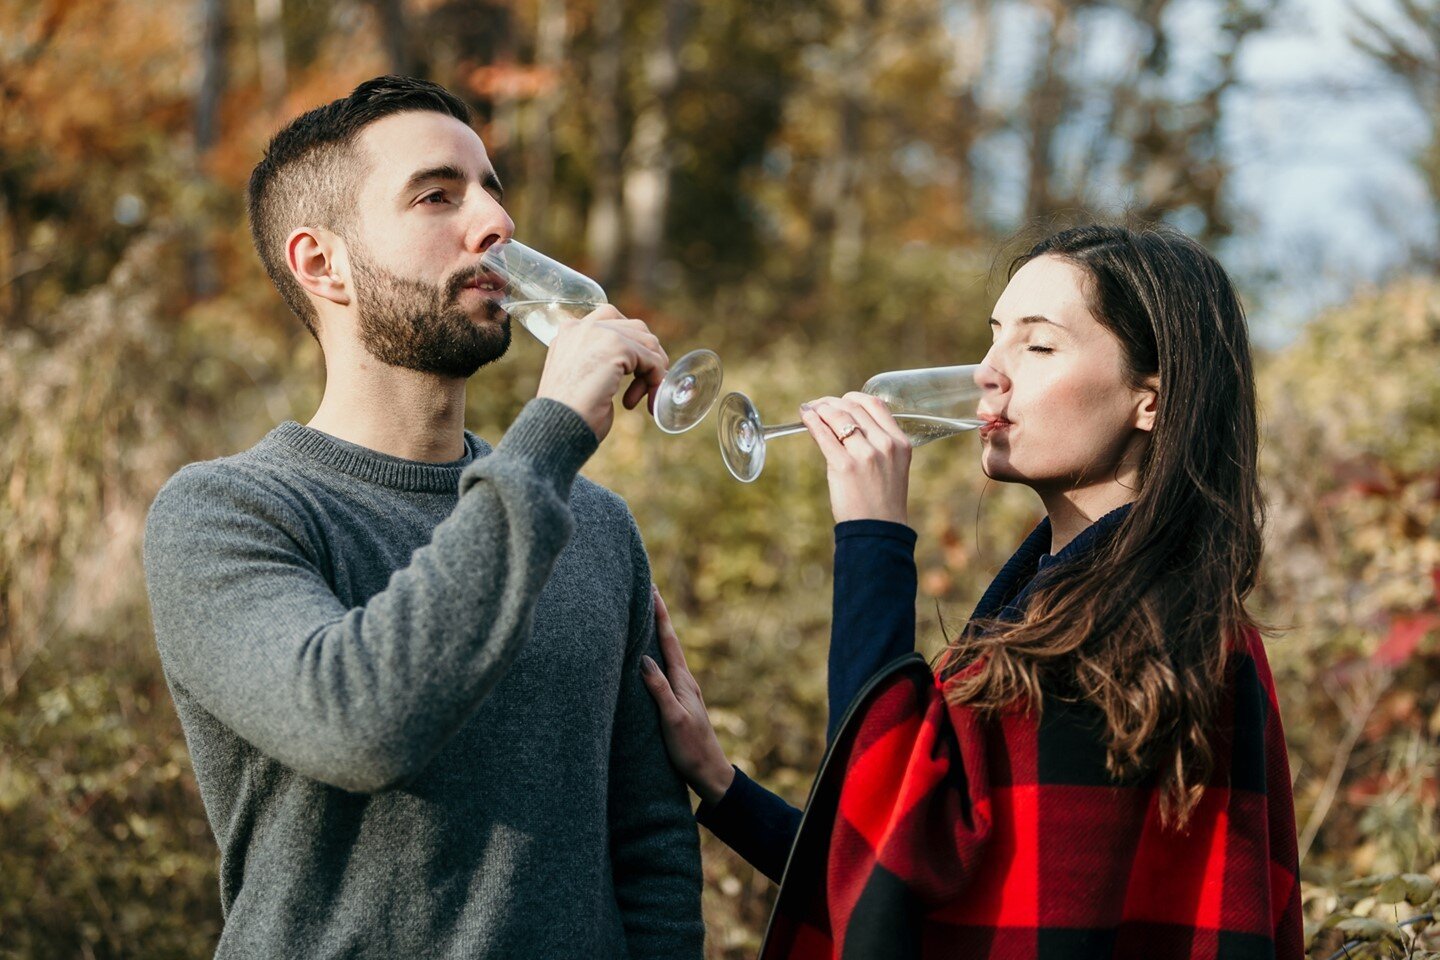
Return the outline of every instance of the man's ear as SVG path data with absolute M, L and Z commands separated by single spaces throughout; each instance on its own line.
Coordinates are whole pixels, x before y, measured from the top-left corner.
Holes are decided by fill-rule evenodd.
M 1158 396 L 1160 385 L 1158 376 L 1152 375 L 1146 378 L 1144 389 L 1139 393 L 1136 411 L 1136 428 L 1146 432 L 1153 431 L 1158 410 Z
M 349 305 L 353 297 L 347 251 L 343 240 L 324 228 L 299 227 L 288 237 L 286 248 L 288 265 L 297 282 L 308 293 L 340 305 Z

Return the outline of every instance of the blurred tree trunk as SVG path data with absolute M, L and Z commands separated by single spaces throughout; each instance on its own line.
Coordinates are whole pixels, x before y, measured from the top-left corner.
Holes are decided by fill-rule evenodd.
M 195 180 L 201 190 L 206 190 L 208 178 L 204 171 L 205 157 L 219 140 L 220 107 L 228 81 L 228 47 L 229 25 L 225 0 L 200 0 L 202 29 L 201 42 L 201 80 L 195 108 Z M 190 224 L 189 255 L 189 288 L 192 295 L 201 298 L 214 294 L 218 287 L 218 271 L 205 234 L 207 223 Z
M 283 23 L 283 0 L 254 0 L 258 32 L 258 57 L 261 86 L 267 109 L 273 114 L 277 113 L 281 105 L 287 86 L 286 50 Z
M 533 99 L 528 112 L 529 127 L 525 160 L 524 207 L 524 234 L 543 250 L 552 247 L 550 206 L 554 174 L 553 122 L 560 105 L 564 88 L 560 82 L 569 28 L 565 0 L 540 0 L 537 16 L 536 64 L 548 78 L 548 86 Z
M 1028 98 L 1028 141 L 1024 217 L 1027 222 L 1053 214 L 1060 207 L 1070 205 L 1070 199 L 1057 198 L 1054 170 L 1056 165 L 1055 138 L 1057 129 L 1067 116 L 1073 98 L 1069 71 L 1077 33 L 1069 4 L 1047 1 L 1042 4 L 1051 18 L 1051 29 L 1044 38 L 1038 58 L 1034 83 Z
M 0 328 L 16 329 L 28 325 L 29 318 L 28 287 L 28 265 L 26 232 L 19 215 L 20 206 L 11 195 L 9 177 L 0 176 L 0 288 L 7 294 L 4 300 L 6 309 L 0 319 Z
M 1225 185 L 1230 165 L 1220 140 L 1226 96 L 1239 81 L 1239 55 L 1248 39 L 1267 25 L 1270 16 L 1278 5 L 1277 0 L 1232 0 L 1226 5 L 1216 66 L 1204 88 L 1183 103 L 1156 96 L 1137 98 L 1133 111 L 1138 122 L 1131 125 L 1130 152 L 1125 174 L 1134 191 L 1137 213 L 1154 221 L 1170 211 L 1187 208 L 1203 217 L 1203 226 L 1195 231 L 1202 242 L 1212 243 L 1232 233 L 1235 227 L 1226 203 Z M 1151 81 L 1135 85 L 1143 89 L 1162 89 L 1170 64 L 1169 51 L 1175 42 L 1162 23 L 1167 0 L 1153 0 L 1142 7 L 1137 19 L 1152 37 L 1152 49 L 1141 61 L 1139 75 Z
M 645 94 L 637 116 L 625 160 L 623 195 L 629 241 L 628 268 L 630 286 L 648 297 L 655 292 L 656 275 L 668 206 L 673 159 L 670 137 L 672 109 L 681 74 L 680 55 L 691 17 L 692 0 L 662 0 L 662 23 L 653 37 L 644 64 Z
M 1384 69 L 1406 86 L 1430 123 L 1429 144 L 1416 160 L 1429 190 L 1437 233 L 1432 238 L 1431 259 L 1434 266 L 1440 266 L 1440 0 L 1394 0 L 1397 15 L 1394 25 L 1386 25 L 1378 16 L 1354 6 L 1352 12 L 1362 24 L 1352 36 L 1352 41 Z
M 986 79 L 993 56 L 992 0 L 969 0 L 959 18 L 946 18 L 955 25 L 951 27 L 953 65 L 949 80 L 953 105 L 950 138 L 958 165 L 958 179 L 955 185 L 957 207 L 965 214 L 965 234 L 977 234 L 975 226 L 980 220 L 979 211 L 974 210 L 975 174 L 973 151 L 982 138 L 991 133 L 992 119 L 981 105 L 977 92 Z
M 390 71 L 401 76 L 424 77 L 428 72 L 428 65 L 418 53 L 412 41 L 408 18 L 404 8 L 404 0 L 372 0 L 380 22 L 382 36 Z
M 591 74 L 589 111 L 594 136 L 593 193 L 588 212 L 587 233 L 587 254 L 596 278 L 608 291 L 616 282 L 622 243 L 621 188 L 622 139 L 620 125 L 620 86 L 623 45 L 622 0 L 597 0 L 595 11 L 595 51 L 591 59 Z
M 834 151 L 822 164 L 812 184 L 811 203 L 814 238 L 810 275 L 817 280 L 822 270 L 833 280 L 842 280 L 854 274 L 863 245 L 865 223 L 860 191 L 864 159 L 864 128 L 870 95 L 868 70 L 870 39 L 873 34 L 879 10 L 879 0 L 861 0 L 859 8 L 847 22 L 836 46 L 839 52 L 836 73 L 837 116 L 838 126 Z

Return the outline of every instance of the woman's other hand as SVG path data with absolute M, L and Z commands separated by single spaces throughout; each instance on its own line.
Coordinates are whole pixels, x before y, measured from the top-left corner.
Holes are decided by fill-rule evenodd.
M 903 524 L 908 522 L 908 481 L 912 444 L 883 402 L 866 394 L 851 392 L 842 398 L 824 397 L 801 406 L 801 419 L 826 458 L 832 510 L 836 522 L 864 519 L 886 520 Z
M 691 788 L 707 803 L 717 804 L 733 782 L 734 772 L 719 743 L 709 719 L 699 686 L 688 668 L 665 603 L 656 587 L 653 592 L 657 633 L 661 652 L 666 664 L 664 672 L 649 656 L 642 656 L 642 679 L 658 706 L 664 741 L 672 763 Z

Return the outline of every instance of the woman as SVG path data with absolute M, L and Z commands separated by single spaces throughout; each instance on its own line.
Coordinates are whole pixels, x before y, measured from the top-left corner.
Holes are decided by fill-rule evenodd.
M 909 445 L 882 403 L 857 393 L 807 404 L 801 416 L 826 458 L 836 529 L 836 595 L 830 659 L 832 740 L 804 816 L 728 765 L 659 597 L 656 615 L 669 672 L 644 664 L 673 762 L 701 797 L 700 821 L 773 879 L 784 878 L 762 957 L 1239 958 L 1303 955 L 1292 798 L 1273 686 L 1255 624 L 1244 607 L 1261 554 L 1255 396 L 1244 314 L 1225 272 L 1199 245 L 1170 230 L 1090 226 L 1052 235 L 1017 260 L 989 323 L 995 337 L 979 372 L 982 468 L 992 480 L 1026 484 L 1039 495 L 1047 515 L 989 586 L 968 625 L 931 671 L 914 653 L 914 533 L 905 526 Z

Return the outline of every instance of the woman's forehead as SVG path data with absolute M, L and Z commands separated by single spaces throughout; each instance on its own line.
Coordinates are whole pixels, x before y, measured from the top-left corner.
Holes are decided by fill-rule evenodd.
M 1001 324 L 1027 317 L 1044 317 L 1062 326 L 1073 327 L 1096 323 L 1087 303 L 1086 274 L 1080 267 L 1055 257 L 1041 256 L 1027 263 L 1018 270 L 997 301 L 993 315 Z

